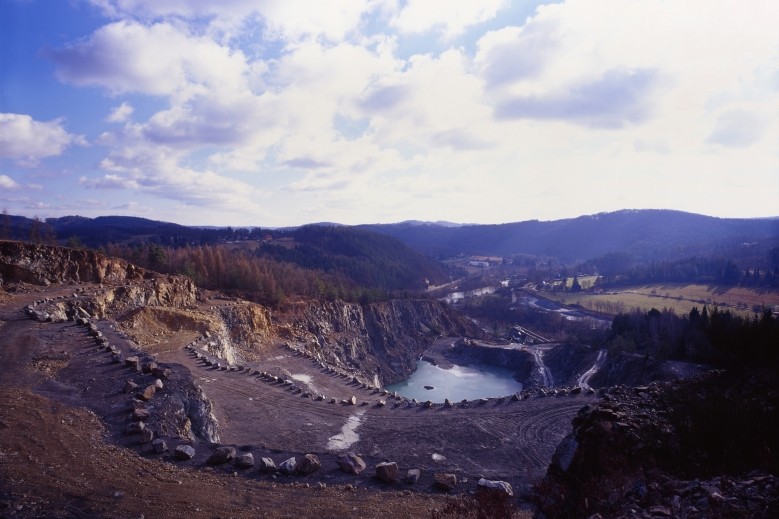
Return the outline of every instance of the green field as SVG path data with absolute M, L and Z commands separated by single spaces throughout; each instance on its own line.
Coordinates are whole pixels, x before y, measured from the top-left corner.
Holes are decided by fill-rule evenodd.
M 764 307 L 779 310 L 779 290 L 678 283 L 663 283 L 661 284 L 622 287 L 597 294 L 589 291 L 576 293 L 561 293 L 549 294 L 550 298 L 567 305 L 576 304 L 588 309 L 609 314 L 613 314 L 638 308 L 647 311 L 653 308 L 661 309 L 665 308 L 672 309 L 678 314 L 688 313 L 692 307 L 701 308 L 705 305 L 727 309 L 744 316 L 750 316 Z

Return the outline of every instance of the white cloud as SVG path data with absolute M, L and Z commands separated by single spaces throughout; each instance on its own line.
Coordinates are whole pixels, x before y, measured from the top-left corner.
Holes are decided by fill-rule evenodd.
M 20 188 L 21 186 L 9 176 L 0 174 L 0 188 L 7 189 L 7 190 L 16 189 Z
M 390 23 L 403 33 L 422 33 L 434 30 L 439 31 L 445 39 L 450 39 L 463 33 L 469 27 L 493 19 L 501 8 L 505 7 L 507 3 L 505 0 L 482 0 L 478 1 L 464 0 L 407 0 L 404 6 L 392 19 Z
M 182 18 L 190 20 L 207 18 L 211 33 L 218 37 L 235 35 L 247 21 L 259 17 L 264 23 L 263 38 L 295 41 L 307 36 L 320 37 L 332 41 L 340 41 L 359 26 L 364 15 L 382 7 L 382 0 L 339 0 L 334 2 L 299 0 L 223 0 L 216 2 L 209 0 L 169 0 L 162 2 L 158 0 L 89 0 L 110 16 L 117 18 L 128 18 L 145 21 Z
M 59 119 L 45 122 L 37 121 L 27 114 L 0 113 L 0 158 L 7 158 L 16 160 L 24 165 L 31 165 L 44 158 L 62 154 L 65 149 L 74 144 L 85 146 L 86 142 L 82 136 L 70 134 L 63 127 L 63 120 Z
M 767 21 L 779 18 L 779 2 L 759 2 L 745 9 L 741 3 L 726 1 L 647 2 L 569 0 L 539 7 L 529 19 L 505 16 L 504 2 L 357 0 L 334 3 L 293 1 L 93 0 L 117 18 L 88 37 L 51 53 L 60 79 L 75 86 L 99 86 L 118 99 L 106 121 L 116 123 L 96 141 L 107 150 L 99 177 L 84 177 L 83 187 L 125 189 L 215 211 L 237 207 L 246 214 L 258 214 L 257 199 L 280 226 L 325 208 L 333 214 L 312 216 L 316 220 L 366 221 L 420 217 L 476 222 L 552 216 L 566 206 L 572 215 L 614 208 L 666 204 L 677 191 L 679 208 L 694 209 L 679 172 L 699 171 L 711 179 L 730 179 L 734 171 L 749 171 L 757 185 L 775 185 L 779 121 L 766 114 L 779 113 L 779 37 Z M 154 113 L 143 109 L 143 96 L 155 96 Z M 772 194 L 768 188 L 753 205 L 766 205 Z M 711 190 L 728 191 L 709 180 Z M 121 97 L 132 93 L 132 106 Z
M 123 122 L 127 121 L 134 111 L 134 109 L 128 102 L 124 102 L 118 106 L 112 109 L 109 115 L 106 119 L 107 122 Z
M 57 68 L 57 75 L 62 81 L 80 86 L 102 86 L 114 94 L 137 93 L 175 97 L 180 100 L 188 99 L 205 89 L 217 86 L 224 91 L 245 88 L 246 61 L 241 51 L 221 45 L 205 36 L 194 36 L 180 27 L 167 23 L 159 23 L 149 26 L 127 21 L 119 21 L 101 27 L 87 39 L 49 52 Z

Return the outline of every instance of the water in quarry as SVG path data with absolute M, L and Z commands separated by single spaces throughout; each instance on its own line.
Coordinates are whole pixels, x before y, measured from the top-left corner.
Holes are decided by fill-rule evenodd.
M 512 370 L 488 365 L 455 366 L 449 369 L 444 369 L 420 359 L 417 363 L 417 368 L 407 380 L 386 387 L 390 391 L 396 391 L 404 397 L 421 401 L 443 402 L 447 398 L 452 402 L 510 395 L 522 390 L 522 384 L 514 379 Z M 427 390 L 425 386 L 433 388 Z

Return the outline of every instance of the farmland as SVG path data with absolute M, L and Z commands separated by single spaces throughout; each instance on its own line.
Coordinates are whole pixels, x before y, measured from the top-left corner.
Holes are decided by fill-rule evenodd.
M 779 309 L 779 290 L 698 284 L 672 283 L 621 287 L 600 293 L 589 291 L 574 293 L 568 292 L 551 294 L 550 298 L 566 305 L 576 304 L 591 310 L 611 314 L 638 308 L 646 311 L 652 308 L 665 308 L 672 309 L 679 314 L 688 313 L 693 306 L 701 307 L 705 305 L 728 309 L 742 316 L 748 316 L 760 311 L 764 308 Z

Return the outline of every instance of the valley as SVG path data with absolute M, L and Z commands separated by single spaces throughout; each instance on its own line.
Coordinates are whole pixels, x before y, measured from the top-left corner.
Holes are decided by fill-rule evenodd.
M 722 362 L 728 352 L 717 336 L 703 336 L 724 319 L 733 332 L 752 334 L 751 355 L 771 360 L 770 338 L 776 331 L 770 312 L 750 321 L 719 312 L 676 316 L 671 310 L 609 314 L 564 304 L 532 285 L 508 289 L 506 281 L 480 290 L 478 276 L 449 285 L 464 297 L 384 297 L 351 301 L 328 297 L 283 297 L 270 307 L 229 293 L 199 287 L 187 276 L 159 273 L 96 252 L 0 240 L 0 392 L 12 403 L 0 418 L 0 443 L 10 455 L 0 459 L 1 505 L 15 517 L 37 517 L 70 507 L 90 517 L 167 516 L 287 517 L 316 508 L 323 517 L 383 517 L 391 510 L 410 517 L 434 516 L 458 506 L 514 517 L 529 517 L 542 511 L 552 517 L 579 516 L 592 498 L 599 510 L 617 510 L 624 505 L 678 509 L 681 517 L 699 517 L 700 503 L 671 503 L 687 476 L 653 452 L 646 461 L 678 479 L 662 493 L 637 503 L 628 492 L 617 500 L 601 496 L 598 485 L 564 490 L 571 476 L 589 482 L 586 460 L 601 447 L 590 442 L 594 430 L 616 431 L 633 441 L 651 424 L 665 422 L 660 400 L 687 384 L 706 384 L 721 373 L 705 362 Z M 444 379 L 418 378 L 419 392 L 409 396 L 392 384 L 405 382 L 421 366 L 437 374 L 475 378 L 473 393 L 453 397 Z M 768 391 L 766 403 L 743 407 L 755 423 L 772 423 L 766 416 L 776 396 L 770 367 L 765 381 L 744 391 Z M 685 434 L 680 422 L 669 422 L 653 445 L 670 445 Z M 761 498 L 770 493 L 772 456 L 764 463 L 747 465 L 760 470 Z M 480 383 L 497 373 L 508 383 L 495 394 L 479 393 Z M 198 492 L 199 484 L 213 492 L 213 499 L 186 499 L 182 491 Z M 748 443 L 773 452 L 761 428 Z M 749 477 L 729 484 L 746 492 Z M 700 406 L 679 396 L 672 405 Z M 778 500 L 765 498 L 765 510 L 775 510 Z M 561 295 L 574 297 L 571 284 Z M 150 494 L 148 477 L 158 481 Z M 717 479 L 718 493 L 729 493 Z M 720 510 L 712 501 L 703 510 Z

